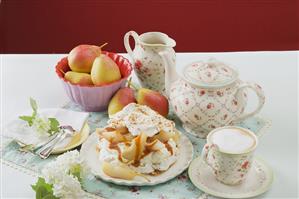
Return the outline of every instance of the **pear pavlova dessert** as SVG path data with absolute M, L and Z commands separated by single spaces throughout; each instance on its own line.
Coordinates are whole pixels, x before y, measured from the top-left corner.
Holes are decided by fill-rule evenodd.
M 175 129 L 175 125 L 173 121 L 168 120 L 148 107 L 147 106 L 130 103 L 123 110 L 113 115 L 108 122 L 108 127 L 101 129 L 97 129 L 98 139 L 97 149 L 98 151 L 98 156 L 104 173 L 112 177 L 131 180 L 136 176 L 153 175 L 157 175 L 167 170 L 177 161 L 178 149 L 178 142 L 181 134 Z

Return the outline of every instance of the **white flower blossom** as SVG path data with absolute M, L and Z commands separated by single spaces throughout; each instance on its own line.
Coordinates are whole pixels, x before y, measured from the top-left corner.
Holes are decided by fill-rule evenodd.
M 81 187 L 81 185 L 78 178 L 70 173 L 70 171 L 72 168 L 80 166 L 80 173 L 82 177 L 82 173 L 86 172 L 86 167 L 84 167 L 83 163 L 77 150 L 67 152 L 62 155 L 58 156 L 56 160 L 46 165 L 44 169 L 42 170 L 42 174 L 48 184 L 53 184 L 53 192 L 56 197 L 63 198 L 69 198 L 78 199 L 83 197 L 84 192 Z
M 83 197 L 84 192 L 81 187 L 81 185 L 77 179 L 77 178 L 72 175 L 63 175 L 62 177 L 61 175 L 60 181 L 56 182 L 53 186 L 53 192 L 55 196 L 68 199 L 68 198 L 79 199 Z

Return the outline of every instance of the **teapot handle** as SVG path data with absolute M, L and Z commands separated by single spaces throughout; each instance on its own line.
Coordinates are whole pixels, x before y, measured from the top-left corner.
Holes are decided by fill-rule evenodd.
M 125 48 L 129 55 L 132 59 L 135 64 L 135 60 L 133 54 L 133 50 L 131 48 L 129 41 L 130 36 L 132 36 L 135 42 L 135 47 L 138 42 L 139 35 L 134 31 L 130 31 L 126 33 L 124 37 L 124 44 Z
M 255 83 L 243 82 L 245 83 L 241 83 L 241 84 L 237 90 L 235 94 L 235 98 L 239 101 L 239 98 L 243 96 L 241 96 L 241 91 L 245 89 L 245 88 L 249 88 L 253 90 L 256 94 L 258 98 L 258 105 L 255 110 L 249 113 L 245 113 L 239 117 L 235 120 L 232 122 L 239 122 L 253 116 L 259 112 L 263 106 L 265 102 L 265 96 L 263 91 L 259 85 Z

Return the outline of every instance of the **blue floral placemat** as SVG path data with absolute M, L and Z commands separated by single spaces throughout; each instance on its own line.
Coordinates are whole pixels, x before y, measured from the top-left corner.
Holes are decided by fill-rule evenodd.
M 198 198 L 203 193 L 192 184 L 188 177 L 187 170 L 175 178 L 165 183 L 153 186 L 144 186 L 140 187 L 132 186 L 124 186 L 116 185 L 102 181 L 94 177 L 85 179 L 84 182 L 84 188 L 87 192 L 95 194 L 108 199 L 121 198 L 127 198 L 134 199 L 139 198 L 180 199 L 185 199 Z M 11 166 L 17 168 L 22 168 L 22 171 L 29 173 L 38 175 L 45 164 L 46 164 L 54 160 L 56 156 L 54 155 L 45 160 L 40 159 L 39 157 L 33 154 L 19 151 L 19 145 L 13 141 L 9 141 L 1 150 L 1 159 L 5 164 L 5 162 Z M 254 117 L 244 121 L 238 125 L 249 129 L 258 134 L 262 134 L 270 125 L 270 122 L 261 118 Z M 92 132 L 98 127 L 104 127 L 108 119 L 107 112 L 91 112 L 88 119 L 88 122 Z M 194 158 L 200 155 L 201 149 L 205 143 L 205 139 L 200 139 L 186 133 L 193 145 L 194 149 Z M 177 129 L 184 133 L 185 132 L 179 120 L 174 116 L 170 114 L 169 118 L 175 121 Z M 80 107 L 72 103 L 68 103 L 64 108 L 78 111 L 82 111 Z

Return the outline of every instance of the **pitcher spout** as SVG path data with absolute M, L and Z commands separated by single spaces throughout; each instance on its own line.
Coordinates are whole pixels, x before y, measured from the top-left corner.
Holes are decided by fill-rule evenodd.
M 174 53 L 173 53 L 169 50 L 166 50 L 159 52 L 159 54 L 162 58 L 164 65 L 163 63 L 165 70 L 165 92 L 167 96 L 168 98 L 170 93 L 171 84 L 178 79 L 178 77 L 175 66 L 176 66 L 175 62 L 175 58 Z

